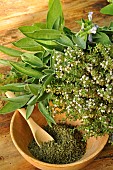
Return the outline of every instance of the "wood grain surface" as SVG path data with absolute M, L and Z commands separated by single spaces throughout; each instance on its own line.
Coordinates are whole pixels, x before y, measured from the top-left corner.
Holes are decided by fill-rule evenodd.
M 48 0 L 0 0 L 0 44 L 5 45 L 9 47 L 13 47 L 11 43 L 19 39 L 23 36 L 17 29 L 19 26 L 24 25 L 30 25 L 35 22 L 39 22 L 44 21 L 46 20 L 47 8 Z M 99 25 L 106 25 L 111 21 L 113 20 L 113 17 L 109 16 L 106 16 L 99 13 L 100 9 L 107 4 L 106 0 L 62 0 L 62 2 L 64 14 L 66 26 L 76 31 L 80 28 L 78 24 L 74 21 L 80 20 L 82 18 L 87 18 L 87 14 L 90 10 L 94 12 L 93 17 L 93 21 Z M 0 115 L 0 170 L 38 170 L 38 169 L 34 167 L 25 160 L 18 152 L 11 141 L 9 125 L 10 127 L 10 121 L 13 113 L 9 113 L 11 114 L 4 115 Z M 85 168 L 82 170 L 113 170 L 113 147 L 108 144 L 107 144 L 103 150 L 95 160 L 89 165 Z M 5 67 L 1 65 L 0 65 L 0 72 L 5 72 L 9 69 Z M 4 58 L 6 59 L 10 58 L 8 56 L 1 53 L 0 54 L 0 58 Z

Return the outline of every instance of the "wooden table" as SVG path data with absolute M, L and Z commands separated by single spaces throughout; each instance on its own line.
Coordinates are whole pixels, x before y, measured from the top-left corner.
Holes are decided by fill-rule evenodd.
M 0 43 L 9 47 L 13 47 L 11 43 L 17 40 L 21 37 L 23 36 L 17 29 L 19 26 L 24 25 L 30 25 L 35 22 L 45 21 L 47 12 L 47 8 L 48 0 L 13 0 L 0 0 Z M 87 14 L 90 10 L 94 12 L 93 17 L 94 22 L 95 22 L 99 25 L 106 25 L 111 21 L 113 20 L 113 17 L 110 17 L 100 14 L 99 11 L 102 7 L 106 5 L 106 0 L 62 0 L 63 9 L 66 23 L 67 24 L 65 25 L 74 30 L 78 30 L 80 28 L 79 25 L 74 21 L 80 20 L 83 16 L 83 18 L 87 18 Z M 11 140 L 10 133 L 10 121 L 13 113 L 9 113 L 11 114 L 4 115 L 0 115 L 0 170 L 20 170 L 24 169 L 25 170 L 34 170 L 38 169 L 34 167 L 25 160 L 18 152 L 14 146 Z M 93 162 L 85 168 L 83 169 L 86 170 L 113 170 L 113 146 L 107 144 L 103 150 Z M 0 72 L 6 72 L 7 68 L 1 65 L 0 66 Z M 0 54 L 0 58 L 5 58 L 5 59 L 9 58 L 8 56 L 1 53 Z

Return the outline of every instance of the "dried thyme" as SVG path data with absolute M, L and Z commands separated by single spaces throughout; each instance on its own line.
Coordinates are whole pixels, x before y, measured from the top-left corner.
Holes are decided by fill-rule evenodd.
M 52 128 L 48 126 L 45 127 L 45 129 L 55 140 L 50 142 L 44 143 L 43 143 L 41 148 L 36 144 L 34 140 L 29 144 L 29 147 L 28 147 L 31 153 L 35 158 L 44 162 L 45 162 L 53 164 L 65 164 L 74 162 L 78 160 L 82 157 L 85 152 L 86 147 L 86 143 L 83 140 L 82 135 L 75 127 L 64 125 L 53 125 Z

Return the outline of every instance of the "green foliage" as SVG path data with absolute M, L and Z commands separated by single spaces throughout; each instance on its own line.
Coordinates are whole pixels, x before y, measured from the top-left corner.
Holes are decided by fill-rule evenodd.
M 64 20 L 62 8 L 60 0 L 49 0 L 49 3 L 46 23 L 36 23 L 30 26 L 22 26 L 18 29 L 25 35 L 25 37 L 13 43 L 13 45 L 23 50 L 17 50 L 2 46 L 0 46 L 0 51 L 14 57 L 20 58 L 18 62 L 10 61 L 1 59 L 0 62 L 5 65 L 11 66 L 11 71 L 6 75 L 0 75 L 0 92 L 12 91 L 16 93 L 15 103 L 13 99 L 9 99 L 1 98 L 8 102 L 0 111 L 0 114 L 5 114 L 25 106 L 26 110 L 27 108 L 26 117 L 28 119 L 32 112 L 36 103 L 38 103 L 38 107 L 46 119 L 50 126 L 55 122 L 53 118 L 53 112 L 55 115 L 57 107 L 61 109 L 61 113 L 66 112 L 67 117 L 76 120 L 77 118 L 82 120 L 83 124 L 79 127 L 85 131 L 86 136 L 99 135 L 112 132 L 113 122 L 113 110 L 112 106 L 113 96 L 112 90 L 113 80 L 113 52 L 112 48 L 113 38 L 113 22 L 108 26 L 101 27 L 92 22 L 92 12 L 88 12 L 88 19 L 82 19 L 77 22 L 81 25 L 81 29 L 77 33 L 64 26 Z M 104 9 L 112 14 L 112 4 Z M 48 104 L 52 101 L 54 105 L 52 107 Z
M 103 14 L 113 15 L 113 1 L 112 3 L 104 7 L 99 11 Z
M 47 28 L 50 29 L 54 28 L 55 29 L 60 30 L 61 28 L 61 31 L 64 25 L 64 20 L 62 12 L 62 8 L 61 4 L 59 0 L 50 0 L 49 3 L 49 8 L 47 16 Z
M 23 53 L 23 52 L 13 49 L 0 45 L 0 51 L 4 53 L 13 57 L 20 57 Z
M 22 38 L 22 39 L 18 41 L 13 43 L 14 46 L 15 44 L 15 46 L 28 51 L 43 51 L 43 47 L 34 40 L 30 38 L 26 37 L 27 38 Z
M 9 99 L 9 100 L 5 105 L 0 111 L 0 114 L 4 114 L 12 112 L 18 109 L 19 108 L 23 107 L 27 102 L 29 100 L 30 96 L 27 96 L 23 95 L 25 96 L 20 97 L 22 96 L 18 97 L 17 96 L 17 100 L 16 98 Z

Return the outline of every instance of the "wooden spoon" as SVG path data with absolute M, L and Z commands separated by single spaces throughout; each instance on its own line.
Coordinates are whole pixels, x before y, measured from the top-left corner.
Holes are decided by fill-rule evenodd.
M 28 119 L 26 119 L 26 110 L 23 108 L 19 109 L 18 110 L 25 119 L 27 122 L 32 132 L 34 138 L 36 142 L 39 146 L 40 147 L 42 146 L 40 145 L 44 142 L 46 142 L 54 140 L 52 137 L 53 136 L 51 136 L 44 130 L 36 123 L 35 122 L 31 117 Z M 12 98 L 16 97 L 13 92 L 9 91 L 8 91 L 5 93 L 8 98 Z

